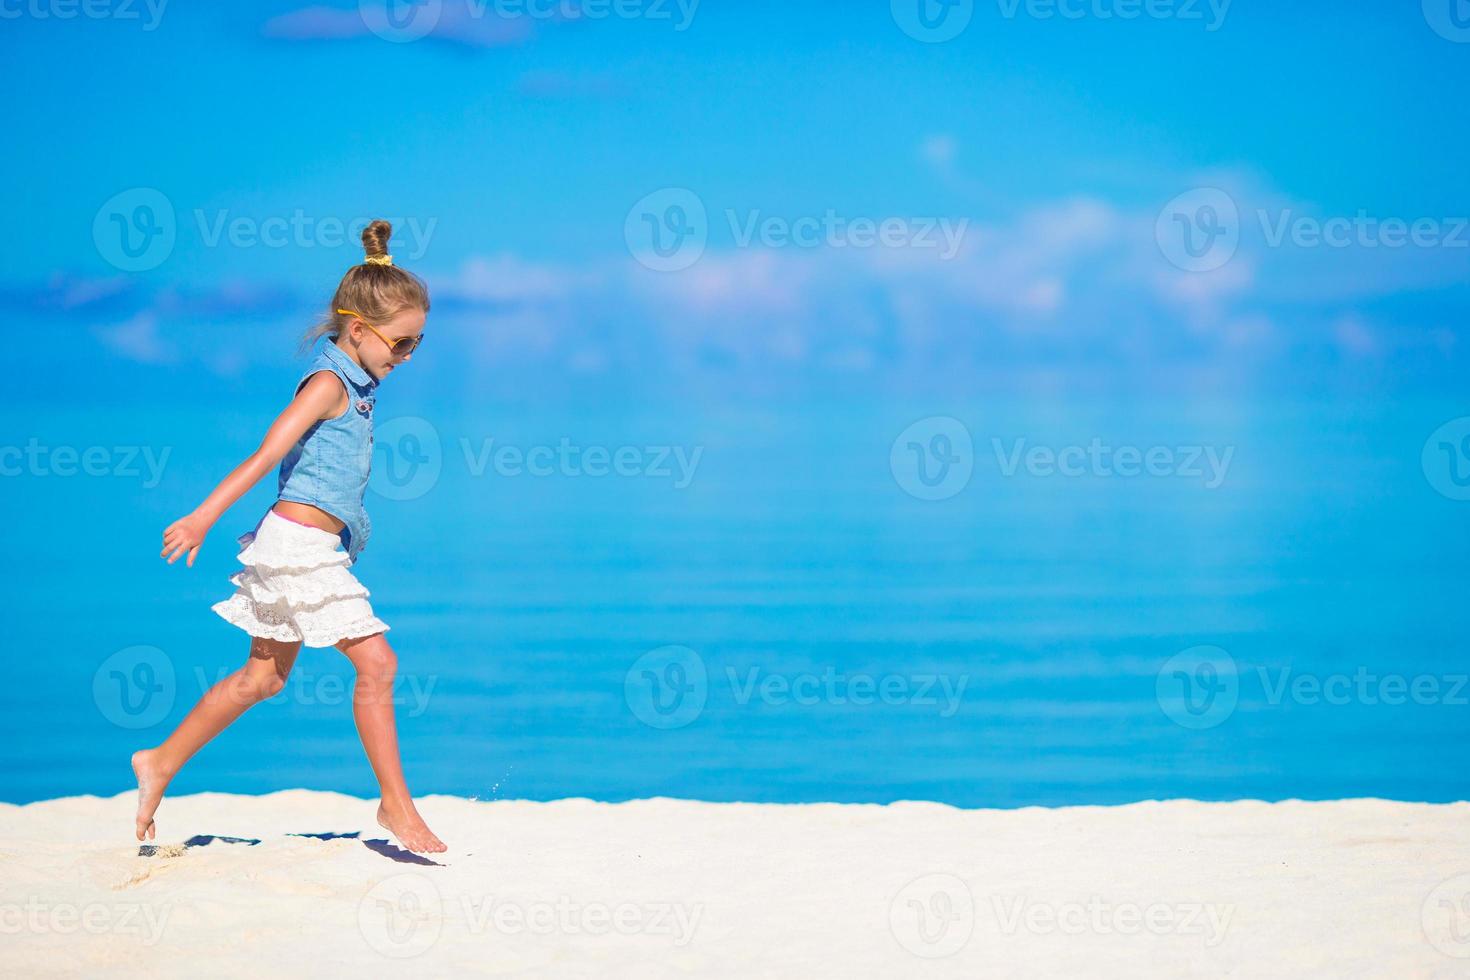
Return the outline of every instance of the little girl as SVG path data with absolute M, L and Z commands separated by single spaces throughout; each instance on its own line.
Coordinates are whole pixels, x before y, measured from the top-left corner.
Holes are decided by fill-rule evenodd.
M 155 838 L 154 814 L 169 782 L 190 757 L 252 705 L 281 692 L 301 646 L 336 646 L 355 666 L 354 718 L 381 793 L 376 820 L 412 852 L 443 852 L 446 847 L 419 816 L 405 782 L 398 751 L 392 693 L 396 657 L 382 634 L 390 628 L 373 614 L 367 591 L 349 570 L 367 543 L 371 526 L 363 504 L 373 452 L 372 420 L 375 390 L 386 376 L 409 359 L 420 341 L 430 303 L 426 287 L 415 275 L 394 266 L 386 249 L 392 226 L 378 219 L 362 231 L 366 260 L 346 273 L 322 322 L 307 334 L 303 346 L 330 335 L 297 384 L 295 397 L 269 428 L 260 447 L 222 481 L 194 512 L 170 524 L 163 533 L 163 553 L 171 564 L 184 552 L 190 568 L 207 532 L 226 510 L 280 462 L 278 499 L 252 530 L 238 537 L 244 569 L 231 577 L 237 592 L 211 609 L 252 637 L 246 665 L 209 689 L 164 743 L 131 756 L 140 791 L 135 833 L 139 840 Z

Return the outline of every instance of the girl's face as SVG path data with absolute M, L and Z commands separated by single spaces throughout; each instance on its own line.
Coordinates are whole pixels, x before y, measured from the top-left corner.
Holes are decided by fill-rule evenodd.
M 348 332 L 358 361 L 367 372 L 380 382 L 399 365 L 412 359 L 413 354 L 395 355 L 390 348 L 392 342 L 402 338 L 415 338 L 423 332 L 427 314 L 421 309 L 409 308 L 400 311 L 391 318 L 381 322 L 372 323 L 377 332 L 364 326 L 361 321 L 354 319 Z

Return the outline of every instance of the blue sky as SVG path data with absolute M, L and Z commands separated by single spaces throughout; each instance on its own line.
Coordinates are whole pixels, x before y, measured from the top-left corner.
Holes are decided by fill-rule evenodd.
M 1453 385 L 1463 376 L 1470 237 L 1454 220 L 1470 213 L 1464 178 L 1470 45 L 1435 31 L 1426 5 L 1162 2 L 1163 17 L 1120 18 L 1128 0 L 1072 0 L 1067 18 L 1041 3 L 975 2 L 968 25 L 952 40 L 926 44 L 904 33 L 890 3 L 699 3 L 683 24 L 676 4 L 631 3 L 632 18 L 476 16 L 472 0 L 443 0 L 434 32 L 397 44 L 371 33 L 357 4 L 163 5 L 99 5 L 112 16 L 60 18 L 57 3 L 10 4 L 0 40 L 16 93 L 3 110 L 12 144 L 0 190 L 10 229 L 0 300 L 11 322 L 56 330 L 87 365 L 180 383 L 248 384 L 256 371 L 276 371 L 358 250 L 332 234 L 344 222 L 398 218 L 395 254 L 434 286 L 439 349 L 467 355 L 421 360 L 422 386 L 469 384 L 469 373 L 551 392 L 582 386 L 627 395 L 636 376 L 737 392 L 759 377 L 775 390 L 907 391 L 990 378 L 1034 388 L 1061 378 L 1239 386 L 1317 381 L 1404 390 Z M 741 222 L 830 214 L 844 219 L 966 222 L 961 250 L 940 260 L 933 249 L 739 244 Z M 656 273 L 634 261 L 624 231 L 635 202 L 662 188 L 688 188 L 706 210 L 709 243 L 691 267 Z M 1169 201 L 1200 188 L 1222 188 L 1239 210 L 1240 245 L 1223 267 L 1191 272 L 1168 261 L 1154 224 Z M 155 189 L 174 211 L 174 242 L 165 259 L 145 270 L 120 269 L 97 243 L 93 227 L 115 194 Z M 1278 222 L 1358 216 L 1431 222 L 1427 247 L 1272 245 L 1265 235 Z M 272 248 L 250 235 L 295 221 L 303 237 Z M 55 355 L 35 351 L 23 360 L 40 368 Z M 211 236 L 239 220 L 247 234 Z

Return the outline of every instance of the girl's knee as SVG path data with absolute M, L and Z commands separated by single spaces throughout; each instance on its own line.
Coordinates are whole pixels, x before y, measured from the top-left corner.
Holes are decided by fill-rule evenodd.
M 247 703 L 252 703 L 270 698 L 280 693 L 286 687 L 286 679 L 276 668 L 272 662 L 252 659 L 237 677 L 237 696 Z
M 278 694 L 286 687 L 286 679 L 277 673 L 273 672 L 252 678 L 253 685 L 260 699 L 265 700 Z
M 377 634 L 364 640 L 343 640 L 336 646 L 349 657 L 359 675 L 378 679 L 391 680 L 396 672 L 397 660 L 395 652 L 381 634 Z
M 358 666 L 359 672 L 367 672 L 381 678 L 392 678 L 396 672 L 397 661 L 396 653 L 385 643 L 370 654 L 363 663 Z
M 246 697 L 261 701 L 274 696 L 283 690 L 301 645 L 301 641 L 279 641 L 261 637 L 253 637 L 248 661 L 244 669 L 242 680 Z

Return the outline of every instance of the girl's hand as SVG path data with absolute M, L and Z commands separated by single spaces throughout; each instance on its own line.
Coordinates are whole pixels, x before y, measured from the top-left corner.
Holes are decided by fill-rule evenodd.
M 210 524 L 192 514 L 174 522 L 164 531 L 163 538 L 164 547 L 161 555 L 169 555 L 167 563 L 172 564 L 181 553 L 187 552 L 186 566 L 192 567 L 194 559 L 208 532 Z

